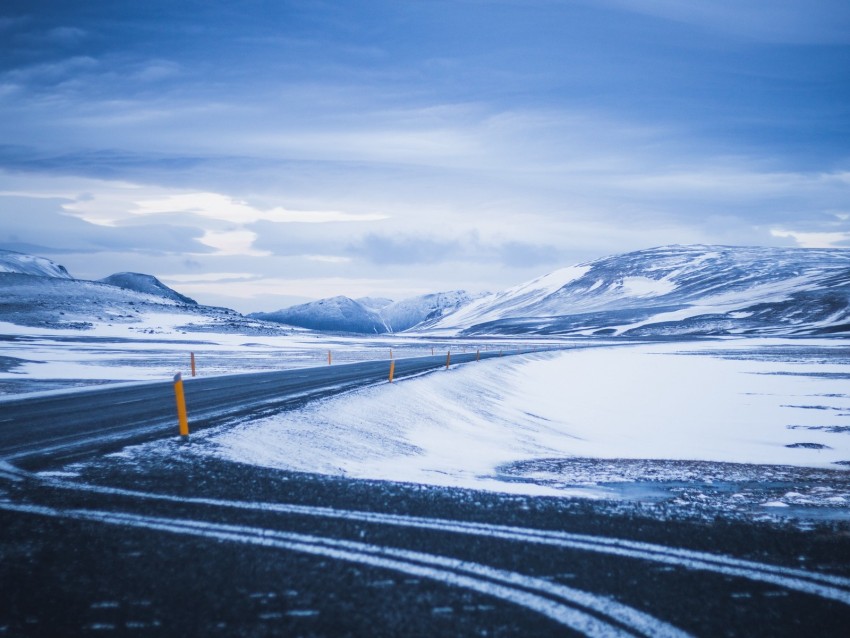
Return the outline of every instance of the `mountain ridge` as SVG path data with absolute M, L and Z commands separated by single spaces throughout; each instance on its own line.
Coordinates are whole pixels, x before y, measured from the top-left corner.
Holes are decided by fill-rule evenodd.
M 395 302 L 379 297 L 362 297 L 356 300 L 342 296 L 320 300 L 270 313 L 253 313 L 246 317 L 232 310 L 201 305 L 166 286 L 153 276 L 137 273 L 117 273 L 98 281 L 77 280 L 62 266 L 45 258 L 0 249 L 0 320 L 27 325 L 86 328 L 98 322 L 133 323 L 143 311 L 188 313 L 230 331 L 253 322 L 252 330 L 281 331 L 281 324 L 316 330 L 365 334 L 405 333 L 423 337 L 488 336 L 577 336 L 680 337 L 712 335 L 850 335 L 850 249 L 820 249 L 694 245 L 670 245 L 609 256 L 560 269 L 502 291 L 476 296 L 461 290 L 427 294 Z
M 344 296 L 331 297 L 293 306 L 276 311 L 252 313 L 247 316 L 252 318 L 310 329 L 367 334 L 380 334 L 401 332 L 411 329 L 426 320 L 436 320 L 476 298 L 465 291 L 460 290 L 426 294 L 397 301 L 380 298 L 366 298 L 354 299 Z
M 510 334 L 587 335 L 599 334 L 633 336 L 725 334 L 809 334 L 841 332 L 850 319 L 850 250 L 692 245 L 673 245 L 605 257 L 563 269 L 478 300 L 448 316 L 421 326 L 421 330 L 449 335 Z

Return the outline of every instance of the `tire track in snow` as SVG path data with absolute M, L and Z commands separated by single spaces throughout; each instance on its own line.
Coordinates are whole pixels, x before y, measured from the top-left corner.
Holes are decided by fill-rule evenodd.
M 53 478 L 38 477 L 6 463 L 0 463 L 0 469 L 30 477 L 58 488 L 177 503 L 317 517 L 486 537 L 631 558 L 766 583 L 802 593 L 836 601 L 850 606 L 850 578 L 764 563 L 722 555 L 631 540 L 511 526 L 389 514 L 289 504 L 186 497 L 75 483 Z
M 47 507 L 0 502 L 0 509 L 61 518 L 90 521 L 254 545 L 304 553 L 391 570 L 478 592 L 528 609 L 592 638 L 613 638 L 641 636 L 667 638 L 686 638 L 690 635 L 654 617 L 605 597 L 519 573 L 498 569 L 477 563 L 436 555 L 369 544 L 259 528 L 197 521 L 78 509 L 62 510 Z

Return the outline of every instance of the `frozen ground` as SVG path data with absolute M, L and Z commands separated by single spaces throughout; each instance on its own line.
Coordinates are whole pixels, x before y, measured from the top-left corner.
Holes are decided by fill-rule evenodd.
M 678 507 L 705 515 L 720 511 L 760 516 L 850 519 L 850 366 L 845 344 L 827 340 L 751 339 L 587 347 L 476 363 L 406 381 L 363 389 L 261 420 L 198 434 L 188 453 L 284 470 L 535 495 L 629 498 L 659 509 Z M 164 442 L 129 451 L 129 455 L 173 454 L 173 443 Z

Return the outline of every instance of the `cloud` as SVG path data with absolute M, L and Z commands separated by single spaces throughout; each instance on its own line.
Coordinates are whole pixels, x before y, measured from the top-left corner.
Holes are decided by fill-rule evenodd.
M 237 199 L 217 193 L 201 192 L 180 192 L 161 195 L 162 189 L 152 189 L 156 194 L 146 187 L 130 184 L 107 184 L 95 193 L 90 192 L 62 205 L 64 211 L 93 225 L 111 227 L 119 227 L 155 222 L 195 226 L 200 232 L 199 243 L 214 249 L 217 255 L 237 255 L 260 257 L 272 254 L 270 250 L 257 247 L 258 233 L 251 229 L 250 225 L 263 221 L 275 224 L 329 224 L 370 222 L 387 219 L 387 215 L 372 213 L 362 214 L 339 211 L 320 211 L 290 210 L 280 206 L 266 209 L 256 207 Z M 312 246 L 311 253 L 320 246 Z M 188 253 L 193 249 L 186 247 Z
M 26 16 L 0 16 L 0 32 L 14 30 L 30 22 L 32 17 Z
M 175 283 L 229 283 L 249 281 L 258 278 L 257 273 L 245 272 L 202 272 L 204 273 L 180 274 L 164 274 L 160 277 Z
M 237 255 L 257 257 L 263 257 L 272 254 L 266 251 L 259 251 L 254 248 L 254 243 L 257 237 L 255 233 L 247 230 L 213 231 L 208 229 L 199 240 L 203 244 L 216 250 L 216 255 Z
M 822 232 L 808 232 L 778 229 L 771 229 L 770 234 L 775 237 L 793 239 L 799 247 L 806 248 L 846 248 L 850 247 L 850 231 Z
M 87 31 L 76 27 L 68 26 L 60 26 L 49 30 L 43 35 L 44 39 L 52 43 L 64 46 L 72 46 L 77 44 L 88 36 Z
M 304 259 L 316 262 L 332 264 L 346 264 L 352 261 L 351 257 L 335 255 L 303 255 Z
M 57 60 L 34 64 L 10 70 L 0 76 L 0 81 L 19 85 L 52 86 L 71 80 L 78 81 L 81 76 L 93 72 L 99 68 L 98 60 L 88 55 L 79 55 Z
M 539 266 L 543 267 L 559 263 L 565 251 L 552 245 L 536 245 L 520 242 L 512 241 L 501 245 L 497 248 L 501 263 L 513 267 L 534 267 Z
M 448 260 L 455 261 L 461 261 L 464 253 L 462 243 L 456 240 L 441 240 L 423 237 L 404 237 L 398 238 L 383 236 L 375 234 L 369 234 L 361 240 L 350 247 L 351 253 L 365 258 L 370 262 L 381 265 L 416 264 L 431 264 Z
M 717 0 L 702 3 L 680 2 L 676 0 L 602 0 L 607 4 L 622 9 L 659 17 L 704 28 L 742 38 L 771 43 L 806 44 L 850 44 L 850 9 L 844 0 L 808 0 L 804 3 L 797 0 Z
M 356 214 L 339 211 L 308 211 L 288 210 L 280 206 L 269 209 L 261 209 L 231 197 L 217 193 L 203 192 L 190 192 L 170 193 L 160 197 L 152 196 L 142 188 L 131 185 L 121 185 L 119 189 L 111 188 L 107 192 L 82 199 L 64 206 L 65 210 L 93 224 L 112 225 L 133 216 L 154 216 L 162 214 L 170 215 L 188 213 L 200 217 L 240 224 L 248 224 L 263 220 L 278 223 L 320 223 L 373 221 L 386 219 L 387 215 L 377 213 L 365 214 Z
M 143 62 L 138 70 L 133 73 L 133 77 L 140 82 L 151 83 L 174 79 L 184 72 L 182 65 L 168 60 L 155 59 Z
M 850 199 L 846 146 L 848 93 L 843 48 L 820 45 L 848 41 L 847 9 L 835 0 L 684 3 L 671 0 L 576 2 L 377 3 L 368 11 L 319 3 L 275 5 L 261 15 L 215 2 L 191 7 L 155 0 L 156 7 L 99 3 L 82 12 L 56 3 L 23 19 L 0 19 L 0 30 L 11 51 L 0 64 L 0 215 L 0 241 L 63 250 L 82 269 L 106 267 L 189 274 L 250 272 L 263 280 L 371 282 L 370 295 L 394 288 L 468 287 L 497 289 L 570 262 L 662 243 L 741 243 L 840 242 L 849 225 L 834 216 Z M 196 281 L 218 299 L 238 283 Z M 258 295 L 257 303 L 274 296 L 272 283 Z M 307 285 L 291 295 L 316 296 Z
M 445 262 L 463 263 L 474 262 L 513 267 L 531 267 L 557 264 L 562 252 L 552 245 L 527 243 L 518 241 L 496 242 L 483 241 L 477 233 L 469 233 L 454 239 L 412 235 L 402 236 L 389 236 L 370 233 L 348 247 L 350 253 L 376 265 L 426 265 Z
M 3 222 L 0 228 L 0 246 L 11 250 L 16 245 L 26 244 L 54 252 L 76 252 L 92 254 L 107 251 L 134 251 L 155 254 L 185 252 L 188 246 L 199 252 L 211 252 L 210 248 L 198 243 L 203 233 L 191 227 L 151 223 L 131 228 L 94 226 L 82 220 L 63 214 L 62 209 L 63 199 L 46 197 L 36 198 L 0 194 L 0 208 L 3 212 Z

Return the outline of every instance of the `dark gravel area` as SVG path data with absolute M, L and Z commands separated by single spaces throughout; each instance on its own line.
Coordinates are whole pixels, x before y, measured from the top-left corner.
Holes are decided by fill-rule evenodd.
M 68 473 L 1 483 L 0 499 L 65 509 L 76 508 L 243 525 L 258 529 L 293 532 L 437 554 L 531 575 L 613 598 L 701 636 L 843 636 L 850 619 L 850 606 L 762 583 L 610 555 L 476 536 L 260 510 L 242 510 L 178 501 L 166 502 L 55 487 L 51 479 L 79 485 L 97 485 L 199 498 L 296 504 L 517 526 L 637 540 L 850 576 L 850 528 L 840 523 L 825 523 L 804 531 L 789 526 L 730 519 L 664 520 L 638 502 L 529 497 L 283 472 L 180 454 L 177 442 L 173 460 L 110 457 L 64 469 Z M 0 636 L 152 635 L 157 636 L 531 636 L 572 635 L 561 626 L 519 606 L 469 590 L 390 570 L 270 547 L 142 529 L 0 510 L 0 579 L 5 593 L 0 604 Z

